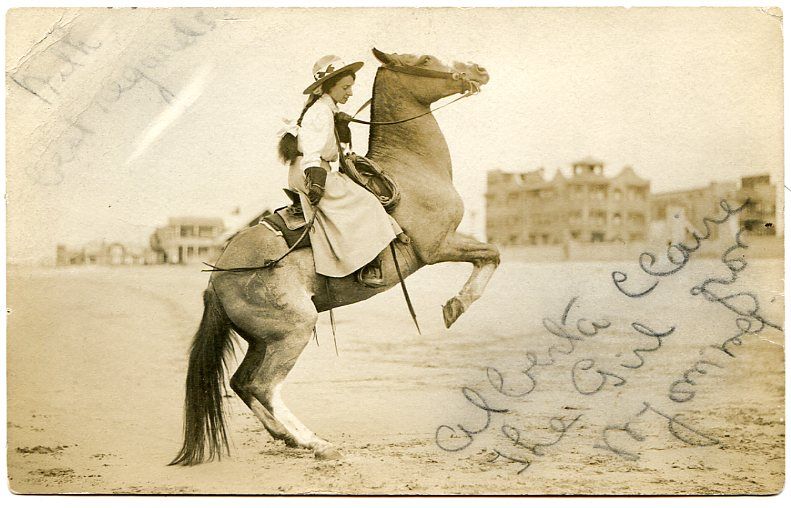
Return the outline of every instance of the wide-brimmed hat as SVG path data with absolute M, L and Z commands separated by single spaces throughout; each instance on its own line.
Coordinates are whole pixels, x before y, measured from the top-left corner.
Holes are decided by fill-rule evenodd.
M 337 56 L 333 55 L 327 55 L 318 60 L 313 67 L 313 72 L 314 82 L 303 91 L 303 94 L 311 94 L 327 80 L 345 71 L 357 72 L 364 64 L 364 62 L 356 62 L 347 64 Z

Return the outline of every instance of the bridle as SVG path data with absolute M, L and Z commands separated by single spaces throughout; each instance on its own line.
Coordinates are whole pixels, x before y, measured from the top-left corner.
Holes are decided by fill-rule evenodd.
M 466 91 L 460 96 L 445 104 L 417 115 L 403 119 L 391 121 L 366 121 L 353 118 L 371 104 L 372 99 L 367 100 L 348 121 L 354 123 L 369 125 L 393 125 L 403 123 L 425 116 L 467 97 L 477 94 L 480 90 L 480 83 L 471 79 L 464 72 L 456 72 L 440 71 L 407 65 L 385 64 L 380 67 L 386 69 L 396 72 L 415 76 L 442 79 L 448 79 L 462 82 L 462 89 Z

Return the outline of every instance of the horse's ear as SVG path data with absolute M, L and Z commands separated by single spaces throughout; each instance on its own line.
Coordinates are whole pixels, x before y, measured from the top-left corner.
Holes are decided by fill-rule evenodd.
M 390 55 L 381 51 L 376 48 L 372 48 L 372 51 L 374 55 L 380 62 L 384 64 L 388 64 L 392 63 L 392 59 Z

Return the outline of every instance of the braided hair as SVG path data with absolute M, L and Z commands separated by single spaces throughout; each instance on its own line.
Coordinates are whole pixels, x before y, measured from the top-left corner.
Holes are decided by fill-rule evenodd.
M 287 133 L 283 135 L 278 144 L 278 154 L 282 163 L 290 165 L 303 153 L 299 151 L 297 138 L 292 133 Z M 300 127 L 305 114 L 309 108 L 315 104 L 322 95 L 331 89 L 342 79 L 347 76 L 351 76 L 353 79 L 357 79 L 355 73 L 351 71 L 345 71 L 329 79 L 322 83 L 320 88 L 321 94 L 312 93 L 306 102 L 300 115 L 296 123 Z

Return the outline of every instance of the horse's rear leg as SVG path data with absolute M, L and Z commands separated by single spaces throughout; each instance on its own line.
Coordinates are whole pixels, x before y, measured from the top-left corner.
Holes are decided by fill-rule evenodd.
M 436 258 L 431 260 L 431 264 L 442 262 L 469 262 L 473 264 L 473 270 L 463 288 L 443 306 L 443 317 L 447 329 L 469 308 L 469 306 L 481 296 L 500 261 L 500 254 L 498 249 L 493 245 L 481 242 L 468 235 L 454 233 L 447 238 Z
M 273 438 L 283 440 L 288 446 L 298 446 L 297 442 L 292 435 L 271 413 L 271 409 L 264 406 L 255 395 L 255 377 L 256 373 L 264 361 L 266 350 L 264 345 L 250 341 L 248 349 L 244 359 L 230 380 L 231 387 L 234 391 L 253 412 L 263 424 Z
M 306 333 L 304 327 L 297 326 L 290 334 L 273 340 L 270 336 L 266 342 L 258 341 L 254 348 L 252 343 L 247 355 L 232 379 L 232 387 L 247 404 L 275 439 L 282 439 L 288 445 L 313 449 L 317 458 L 335 459 L 342 457 L 331 443 L 318 437 L 301 422 L 287 407 L 283 401 L 280 394 L 282 385 L 310 338 L 312 327 Z M 300 328 L 303 333 L 297 333 Z

